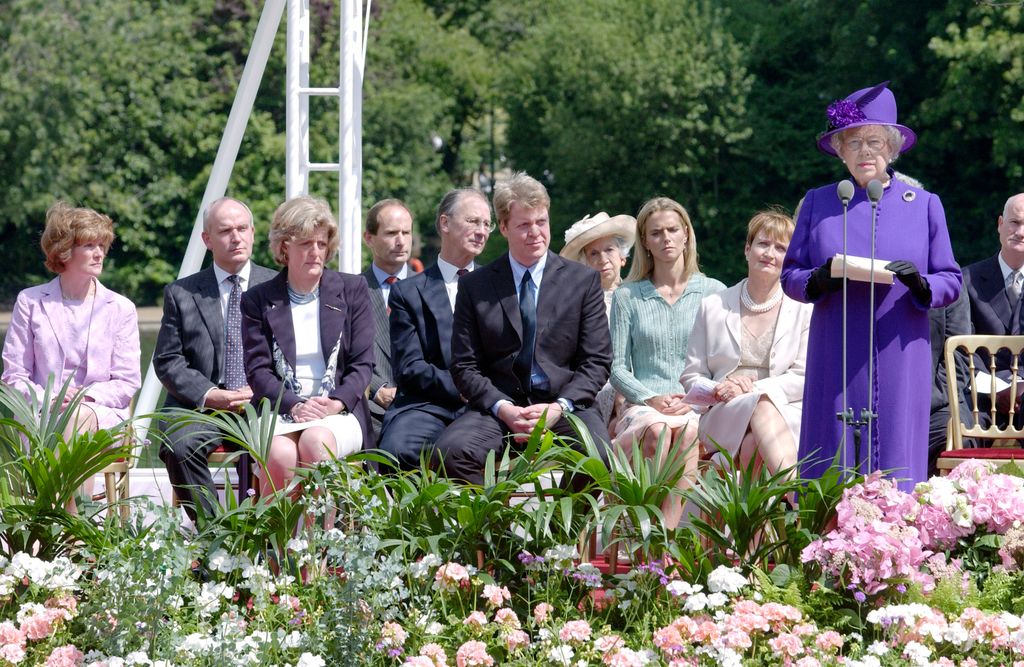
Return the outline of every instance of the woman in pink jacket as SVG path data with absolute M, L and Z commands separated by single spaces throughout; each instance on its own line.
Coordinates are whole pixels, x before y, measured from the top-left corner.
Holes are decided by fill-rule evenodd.
M 55 392 L 66 381 L 71 380 L 64 400 L 65 406 L 75 395 L 84 394 L 72 423 L 79 432 L 113 427 L 128 418 L 131 399 L 140 386 L 140 348 L 136 309 L 131 301 L 103 286 L 99 281 L 104 259 L 114 239 L 113 225 L 110 218 L 91 209 L 73 207 L 59 200 L 47 211 L 45 228 L 41 241 L 46 268 L 58 275 L 50 282 L 25 289 L 18 295 L 3 349 L 3 382 L 41 400 L 48 382 L 52 380 Z

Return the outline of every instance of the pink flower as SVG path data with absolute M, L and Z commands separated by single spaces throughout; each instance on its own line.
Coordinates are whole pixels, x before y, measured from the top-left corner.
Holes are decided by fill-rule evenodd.
M 841 649 L 844 643 L 842 636 L 837 632 L 832 630 L 828 630 L 817 636 L 815 640 L 815 645 L 820 649 L 824 651 L 833 651 Z
M 722 642 L 727 648 L 740 649 L 746 649 L 752 647 L 752 641 L 748 633 L 738 629 L 727 632 L 722 638 Z
M 469 586 L 469 574 L 467 569 L 458 563 L 450 562 L 441 566 L 435 574 L 435 588 L 448 592 L 455 592 L 460 588 Z
M 562 628 L 559 633 L 559 637 L 563 642 L 580 643 L 588 641 L 591 637 L 592 631 L 588 622 L 584 620 L 568 621 Z
M 646 657 L 637 652 L 625 647 L 623 647 L 604 659 L 605 664 L 611 667 L 642 667 L 648 663 Z
M 545 602 L 543 602 L 536 605 L 533 612 L 534 620 L 538 625 L 546 622 L 550 613 L 554 610 L 553 606 Z
M 12 664 L 19 664 L 26 656 L 25 644 L 10 643 L 0 646 L 0 660 L 2 660 Z
M 484 627 L 488 622 L 487 617 L 480 611 L 473 611 L 463 622 L 463 624 L 478 629 Z
M 45 667 L 76 667 L 81 664 L 84 659 L 84 654 L 73 645 L 67 645 L 53 649 L 45 663 Z
M 625 646 L 625 642 L 619 635 L 613 634 L 611 635 L 605 635 L 594 640 L 594 646 L 597 651 L 601 653 L 608 653 L 608 652 Z
M 0 644 L 8 645 L 9 644 L 19 644 L 24 647 L 26 641 L 26 637 L 24 632 L 19 629 L 10 621 L 5 621 L 0 624 Z
M 503 634 L 503 638 L 508 651 L 514 652 L 529 645 L 530 641 L 529 635 L 525 632 L 519 629 L 515 629 Z
M 489 667 L 494 664 L 494 660 L 487 652 L 486 644 L 480 641 L 471 640 L 466 642 L 459 647 L 456 654 L 456 663 L 457 667 Z
M 402 648 L 408 636 L 408 634 L 400 624 L 393 622 L 385 622 L 382 628 L 380 640 L 378 644 L 378 648 Z
M 769 646 L 775 651 L 786 655 L 790 657 L 795 657 L 805 652 L 801 639 L 795 635 L 788 633 L 782 633 L 777 636 L 769 640 Z
M 402 667 L 435 667 L 435 663 L 431 658 L 424 656 L 410 656 L 402 663 Z
M 420 648 L 420 655 L 431 658 L 433 661 L 433 667 L 447 667 L 447 656 L 444 650 L 439 644 L 433 643 L 429 643 Z
M 820 667 L 820 662 L 815 658 L 810 656 L 806 656 L 796 661 L 795 667 Z
M 29 640 L 39 640 L 49 637 L 55 630 L 55 623 L 64 619 L 65 612 L 59 613 L 55 610 L 49 609 L 31 615 L 25 618 L 21 623 L 21 630 Z
M 506 608 L 496 610 L 494 621 L 503 628 L 516 630 L 520 628 L 521 625 L 517 615 L 512 609 Z
M 49 598 L 44 604 L 45 607 L 50 608 L 56 608 L 65 609 L 73 616 L 77 614 L 77 601 L 72 595 L 66 595 L 56 598 Z
M 496 608 L 502 606 L 505 602 L 510 600 L 511 596 L 509 590 L 505 586 L 500 587 L 488 584 L 484 586 L 482 597 L 487 601 L 489 605 Z

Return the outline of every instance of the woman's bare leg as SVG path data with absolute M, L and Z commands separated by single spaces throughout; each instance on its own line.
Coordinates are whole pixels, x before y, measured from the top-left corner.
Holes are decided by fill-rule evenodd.
M 756 450 L 772 475 L 783 469 L 795 467 L 797 460 L 797 446 L 788 425 L 776 406 L 767 397 L 762 396 L 758 401 L 750 421 L 750 432 L 756 443 Z
M 270 494 L 284 490 L 294 477 L 294 471 L 299 461 L 298 447 L 299 433 L 275 436 L 271 443 L 261 484 L 261 496 L 269 499 Z
M 94 432 L 98 430 L 98 420 L 95 412 L 84 403 L 79 403 L 78 407 L 65 428 L 63 435 L 65 442 L 70 443 L 76 434 Z M 83 483 L 79 491 L 87 498 L 92 499 L 94 484 L 93 477 L 88 477 Z M 77 513 L 77 504 L 73 497 L 67 504 L 65 508 L 68 512 Z

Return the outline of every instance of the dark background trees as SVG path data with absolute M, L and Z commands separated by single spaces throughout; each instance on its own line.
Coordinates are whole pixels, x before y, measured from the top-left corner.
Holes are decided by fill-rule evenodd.
M 713 3 L 696 0 L 376 0 L 371 24 L 364 94 L 364 204 L 389 195 L 407 199 L 430 251 L 434 205 L 445 188 L 472 183 L 476 173 L 522 168 L 547 181 L 553 197 L 554 248 L 565 228 L 585 214 L 635 212 L 642 200 L 657 194 L 672 196 L 687 206 L 697 226 L 703 269 L 729 283 L 740 275 L 744 223 L 754 211 L 770 204 L 791 208 L 807 188 L 841 178 L 842 166 L 815 151 L 813 138 L 824 129 L 824 107 L 840 95 L 888 79 L 900 102 L 901 120 L 919 132 L 919 145 L 896 164 L 942 196 L 958 258 L 965 263 L 995 251 L 994 222 L 1007 195 L 1021 190 L 1024 137 L 1024 40 L 1022 7 L 965 0 L 912 3 L 867 0 L 837 5 L 826 1 L 727 0 Z M 143 304 L 154 303 L 179 266 L 262 4 L 255 0 L 6 0 L 0 7 L 0 233 L 3 239 L 0 303 L 10 303 L 19 288 L 46 278 L 37 244 L 45 209 L 59 196 L 111 213 L 119 232 L 104 281 Z M 261 236 L 284 192 L 284 32 L 282 27 L 228 190 L 251 203 Z M 313 85 L 337 83 L 336 2 L 310 0 L 315 16 Z M 337 123 L 337 104 L 319 100 L 311 105 L 314 159 L 330 160 Z M 325 175 L 313 181 L 313 191 L 334 201 L 337 184 Z M 500 253 L 504 245 L 495 233 L 487 255 Z

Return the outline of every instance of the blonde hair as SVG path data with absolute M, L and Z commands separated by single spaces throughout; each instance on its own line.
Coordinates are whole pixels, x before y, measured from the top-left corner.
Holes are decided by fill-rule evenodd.
M 667 197 L 656 197 L 644 203 L 637 216 L 636 239 L 640 247 L 634 254 L 629 273 L 626 278 L 627 282 L 647 279 L 651 276 L 654 267 L 651 255 L 645 244 L 646 227 L 651 216 L 661 211 L 670 211 L 676 214 L 682 222 L 687 234 L 687 241 L 684 250 L 684 276 L 687 280 L 694 274 L 699 272 L 698 263 L 697 241 L 692 223 L 686 210 L 677 202 Z
M 325 228 L 327 232 L 328 251 L 327 258 L 332 258 L 338 249 L 340 241 L 338 227 L 327 202 L 321 199 L 308 196 L 298 196 L 283 203 L 275 210 L 269 232 L 269 240 L 272 256 L 277 263 L 287 267 L 287 257 L 284 244 L 310 238 L 318 229 Z
M 45 256 L 45 267 L 52 272 L 59 274 L 63 272 L 75 246 L 87 243 L 99 243 L 107 253 L 115 238 L 112 220 L 107 216 L 89 208 L 72 206 L 67 202 L 58 200 L 47 210 L 45 226 L 40 243 Z
M 758 233 L 763 230 L 768 238 L 787 243 L 791 240 L 795 226 L 792 218 L 779 209 L 769 209 L 756 213 L 749 222 L 746 242 L 746 246 L 751 246 Z
M 550 208 L 550 198 L 544 185 L 524 172 L 514 172 L 510 178 L 497 183 L 494 190 L 493 207 L 499 224 L 507 223 L 510 213 L 512 203 L 519 203 L 523 208 L 532 209 L 540 207 Z

